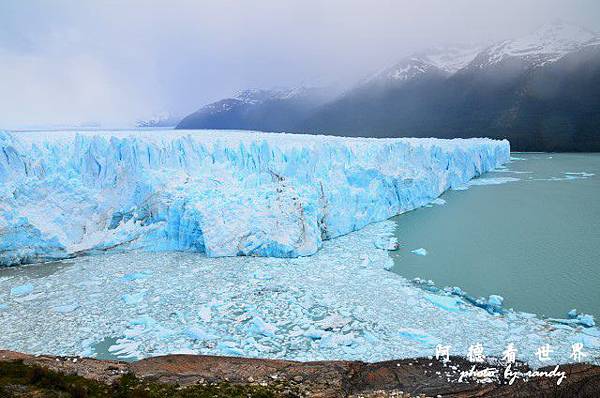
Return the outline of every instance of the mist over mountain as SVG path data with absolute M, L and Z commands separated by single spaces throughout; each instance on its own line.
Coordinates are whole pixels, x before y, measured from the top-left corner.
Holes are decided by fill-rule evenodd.
M 138 120 L 135 124 L 137 128 L 158 128 L 173 127 L 179 124 L 182 118 L 180 116 L 174 115 L 168 112 L 164 112 L 153 115 L 148 118 Z
M 295 131 L 350 136 L 397 137 L 488 137 L 509 139 L 513 150 L 540 151 L 600 151 L 600 37 L 597 33 L 563 22 L 555 22 L 543 26 L 530 34 L 484 47 L 457 47 L 432 49 L 414 54 L 360 82 L 351 89 L 332 98 L 310 90 L 254 91 L 207 105 L 181 121 L 177 128 L 204 128 L 255 129 L 273 131 Z
M 302 87 L 293 89 L 258 89 L 244 90 L 232 98 L 227 98 L 205 106 L 182 119 L 177 128 L 217 128 L 227 129 L 248 128 L 269 131 L 280 131 L 293 130 L 302 125 L 310 115 L 318 111 L 318 108 L 332 99 L 333 95 L 331 90 L 327 88 L 308 88 Z

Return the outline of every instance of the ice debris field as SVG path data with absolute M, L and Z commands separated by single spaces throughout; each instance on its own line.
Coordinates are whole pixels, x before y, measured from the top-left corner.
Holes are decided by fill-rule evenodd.
M 504 309 L 499 295 L 476 299 L 457 288 L 441 290 L 425 281 L 409 281 L 387 270 L 393 265 L 387 250 L 396 250 L 393 221 L 375 222 L 428 203 L 444 206 L 445 200 L 436 197 L 446 189 L 510 182 L 514 179 L 483 179 L 469 184 L 471 178 L 500 166 L 509 159 L 509 143 L 486 140 L 353 139 L 240 132 L 149 132 L 26 133 L 2 134 L 0 224 L 2 258 L 5 265 L 92 253 L 100 254 L 47 264 L 5 268 L 0 273 L 0 348 L 35 353 L 95 356 L 131 359 L 170 353 L 190 353 L 313 360 L 324 359 L 355 359 L 368 361 L 433 355 L 436 344 L 452 345 L 452 355 L 466 355 L 469 345 L 482 342 L 487 356 L 500 357 L 509 342 L 519 348 L 518 358 L 535 366 L 570 361 L 571 343 L 582 343 L 590 361 L 597 363 L 600 357 L 600 332 L 591 317 L 573 312 L 568 319 L 542 320 L 535 315 Z M 550 344 L 554 351 L 550 362 L 539 363 L 534 351 L 543 344 Z M 425 247 L 413 250 L 418 256 L 427 254 Z
M 138 249 L 157 251 L 182 251 L 201 252 L 210 257 L 244 255 L 278 257 L 293 257 L 315 254 L 325 241 L 431 202 L 447 189 L 464 186 L 469 180 L 509 161 L 509 142 L 486 139 L 387 139 L 353 138 L 232 131 L 153 131 L 94 131 L 0 132 L 0 265 L 12 265 L 68 258 L 81 254 Z
M 369 361 L 434 355 L 436 344 L 451 345 L 452 355 L 466 355 L 470 345 L 482 342 L 487 356 L 501 357 L 508 343 L 515 343 L 518 358 L 536 366 L 559 362 L 571 362 L 571 344 L 583 343 L 587 362 L 600 360 L 600 329 L 586 326 L 585 320 L 572 313 L 571 322 L 543 320 L 534 315 L 502 309 L 502 297 L 492 295 L 486 303 L 470 304 L 468 296 L 459 290 L 438 291 L 424 281 L 421 287 L 386 269 L 393 262 L 386 248 L 377 248 L 394 234 L 395 222 L 384 221 L 329 241 L 314 256 L 293 258 L 231 257 L 211 258 L 199 253 L 163 252 L 150 256 L 140 251 L 90 256 L 39 266 L 34 265 L 4 269 L 0 276 L 0 316 L 2 327 L 0 347 L 20 351 L 66 355 L 112 355 L 124 359 L 175 353 L 188 353 L 311 360 L 328 359 L 353 359 Z M 538 347 L 548 343 L 554 350 L 549 361 L 540 363 L 535 354 Z

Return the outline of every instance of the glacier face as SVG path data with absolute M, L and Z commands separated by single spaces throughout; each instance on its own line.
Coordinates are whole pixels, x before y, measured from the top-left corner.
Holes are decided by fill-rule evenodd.
M 447 189 L 464 185 L 466 181 L 509 161 L 509 142 L 484 139 L 379 139 L 231 131 L 153 131 L 19 132 L 0 132 L 0 266 L 65 258 L 80 254 L 137 249 L 156 251 L 203 251 L 209 256 L 255 255 L 259 256 L 292 257 L 314 254 L 326 239 L 334 238 L 428 203 Z

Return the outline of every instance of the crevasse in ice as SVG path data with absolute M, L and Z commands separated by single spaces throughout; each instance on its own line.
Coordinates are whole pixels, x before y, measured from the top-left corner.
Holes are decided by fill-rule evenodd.
M 509 142 L 484 139 L 370 139 L 232 131 L 153 131 L 23 132 L 0 132 L 0 266 L 64 258 L 83 253 L 137 249 L 164 251 L 197 251 L 212 256 L 254 255 L 280 257 L 293 257 L 314 254 L 325 241 L 431 202 L 447 189 L 464 185 L 470 179 L 509 161 Z

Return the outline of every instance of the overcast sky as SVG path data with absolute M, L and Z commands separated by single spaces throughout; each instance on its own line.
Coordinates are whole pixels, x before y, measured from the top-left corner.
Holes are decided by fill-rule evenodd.
M 600 32 L 600 1 L 596 0 L 513 0 L 438 0 L 389 1 L 293 0 L 138 1 L 0 0 L 0 127 L 11 128 L 40 125 L 100 122 L 106 125 L 128 125 L 133 120 L 164 111 L 186 114 L 207 103 L 231 95 L 242 88 L 309 85 L 347 84 L 393 63 L 409 53 L 430 46 L 457 43 L 491 42 L 525 34 L 542 24 L 559 18 Z

